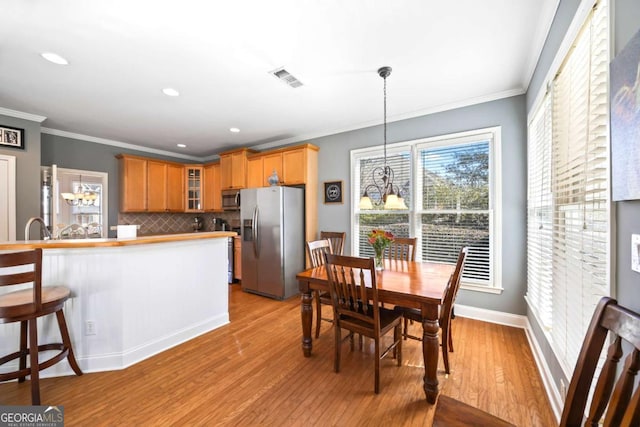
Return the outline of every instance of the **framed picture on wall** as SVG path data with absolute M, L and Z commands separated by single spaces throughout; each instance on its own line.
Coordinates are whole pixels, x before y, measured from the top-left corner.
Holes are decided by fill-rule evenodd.
M 324 204 L 335 203 L 343 203 L 342 181 L 329 181 L 324 183 Z
M 0 148 L 11 147 L 13 148 L 24 149 L 24 129 L 15 128 L 6 126 L 0 126 Z
M 638 31 L 614 59 L 610 62 L 611 111 L 610 115 L 611 123 L 612 190 L 612 200 L 615 201 L 640 199 L 640 135 L 640 31 Z

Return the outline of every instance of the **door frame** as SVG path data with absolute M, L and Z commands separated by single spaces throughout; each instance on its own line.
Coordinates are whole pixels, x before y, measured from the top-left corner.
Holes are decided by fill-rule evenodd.
M 12 241 L 16 241 L 16 157 L 14 156 L 4 155 L 0 154 L 0 161 L 7 161 L 7 176 L 0 177 L 0 182 L 6 182 L 6 187 L 4 186 L 0 187 L 0 193 L 5 193 L 7 201 L 5 211 L 5 206 L 0 206 L 0 214 L 6 215 L 8 233 L 7 240 Z

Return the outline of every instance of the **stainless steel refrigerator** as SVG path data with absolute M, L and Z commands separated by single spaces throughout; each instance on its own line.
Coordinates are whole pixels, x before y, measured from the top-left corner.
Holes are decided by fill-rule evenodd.
M 304 190 L 300 188 L 274 186 L 262 188 L 246 189 L 241 190 L 241 206 L 240 215 L 242 230 L 242 290 L 278 299 L 285 299 L 298 293 L 298 284 L 295 278 L 296 274 L 304 270 L 305 253 L 304 222 Z

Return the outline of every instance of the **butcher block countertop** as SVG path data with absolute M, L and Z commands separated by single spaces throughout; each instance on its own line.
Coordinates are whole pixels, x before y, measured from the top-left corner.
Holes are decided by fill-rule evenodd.
M 235 237 L 238 233 L 229 231 L 216 231 L 212 232 L 197 232 L 146 236 L 142 236 L 131 238 L 120 238 L 122 239 L 113 238 L 77 239 L 13 241 L 0 242 L 0 250 L 23 250 L 39 248 L 45 249 L 64 248 L 72 249 L 77 248 L 106 247 L 112 247 L 138 245 L 193 240 L 202 239 Z

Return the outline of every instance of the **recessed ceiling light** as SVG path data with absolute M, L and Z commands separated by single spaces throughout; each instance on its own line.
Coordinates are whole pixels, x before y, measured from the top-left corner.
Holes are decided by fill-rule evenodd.
M 240 129 L 235 127 L 233 127 L 229 129 L 231 131 L 229 132 L 236 133 L 240 132 Z
M 175 97 L 179 96 L 179 92 L 176 90 L 172 88 L 164 88 L 162 91 L 165 95 Z
M 57 54 L 49 52 L 46 52 L 41 54 L 42 57 L 51 62 L 60 65 L 68 65 L 68 61 L 64 58 Z
M 181 148 L 186 148 L 186 145 L 181 143 L 178 143 L 177 146 Z

